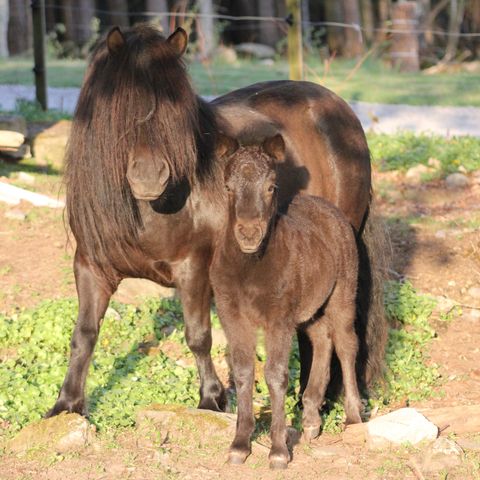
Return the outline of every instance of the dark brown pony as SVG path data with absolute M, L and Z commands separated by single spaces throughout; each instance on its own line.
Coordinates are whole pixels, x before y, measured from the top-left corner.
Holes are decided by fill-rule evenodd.
M 271 468 L 285 468 L 290 458 L 286 442 L 285 397 L 288 385 L 288 364 L 293 334 L 299 325 L 304 328 L 313 346 L 313 363 L 303 398 L 303 427 L 305 439 L 309 441 L 320 433 L 321 422 L 319 411 L 323 404 L 328 381 L 333 347 L 341 363 L 344 383 L 346 423 L 360 423 L 361 402 L 356 379 L 355 364 L 358 344 L 355 332 L 356 293 L 358 268 L 358 255 L 352 227 L 338 209 L 323 199 L 307 195 L 296 195 L 283 215 L 279 213 L 276 200 L 277 182 L 276 169 L 286 158 L 283 138 L 279 134 L 265 140 L 262 146 L 236 147 L 226 149 L 231 154 L 225 170 L 225 186 L 228 192 L 228 220 L 217 242 L 210 271 L 210 276 L 220 319 L 228 340 L 237 394 L 238 412 L 236 435 L 230 448 L 229 463 L 243 463 L 251 451 L 251 438 L 254 428 L 252 392 L 254 384 L 256 332 L 258 325 L 264 329 L 266 352 L 265 378 L 269 389 L 272 410 L 270 464 Z M 226 138 L 225 143 L 232 145 L 236 141 Z
M 200 377 L 200 408 L 222 410 L 225 406 L 224 389 L 215 372 L 211 358 L 210 306 L 212 294 L 208 274 L 215 237 L 227 217 L 221 206 L 224 194 L 221 185 L 223 163 L 214 157 L 217 132 L 222 131 L 243 141 L 257 142 L 280 131 L 286 142 L 286 159 L 279 174 L 279 202 L 285 205 L 300 191 L 323 195 L 342 210 L 356 230 L 361 245 L 369 238 L 370 158 L 362 128 L 352 111 L 341 99 L 322 87 L 304 82 L 268 82 L 239 90 L 208 104 L 194 94 L 181 58 L 187 44 L 186 34 L 181 28 L 166 39 L 152 26 L 138 26 L 124 33 L 115 27 L 95 49 L 79 97 L 66 157 L 65 173 L 68 220 L 77 243 L 74 270 L 79 301 L 79 313 L 72 339 L 69 367 L 58 398 L 49 415 L 64 411 L 86 413 L 84 391 L 86 375 L 103 316 L 111 296 L 124 277 L 139 277 L 177 288 L 182 302 L 187 342 L 195 357 Z M 381 308 L 372 308 L 372 272 L 369 257 L 364 255 L 366 290 L 361 293 L 367 310 L 358 323 L 361 334 L 362 368 L 372 378 L 383 363 L 386 327 Z M 305 337 L 301 337 L 302 377 L 305 386 L 312 355 Z

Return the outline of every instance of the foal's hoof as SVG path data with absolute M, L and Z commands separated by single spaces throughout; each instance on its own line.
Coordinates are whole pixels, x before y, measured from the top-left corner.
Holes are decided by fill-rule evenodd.
M 317 426 L 312 426 L 304 427 L 303 432 L 303 440 L 305 443 L 309 443 L 320 435 L 320 425 Z
M 249 455 L 250 452 L 241 451 L 237 450 L 233 450 L 229 452 L 228 459 L 228 463 L 231 465 L 240 465 L 244 463 Z
M 287 468 L 289 459 L 286 457 L 282 455 L 273 455 L 269 457 L 270 464 L 269 462 L 269 465 L 270 469 L 274 469 L 277 470 L 281 469 L 285 469 Z

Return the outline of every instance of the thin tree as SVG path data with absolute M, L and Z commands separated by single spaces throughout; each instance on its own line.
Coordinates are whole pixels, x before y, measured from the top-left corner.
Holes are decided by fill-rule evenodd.
M 200 54 L 202 58 L 209 58 L 211 55 L 215 47 L 215 41 L 214 20 L 213 16 L 214 12 L 212 0 L 198 0 L 199 11 L 201 15 L 198 20 L 199 36 L 199 44 Z
M 32 47 L 32 20 L 29 0 L 9 0 L 9 12 L 8 35 L 8 48 L 11 55 L 14 55 L 22 53 Z
M 442 62 L 451 62 L 456 56 L 459 39 L 460 28 L 464 16 L 465 6 L 465 0 L 450 0 L 450 6 L 449 27 L 448 32 L 449 34 L 445 56 L 442 60 Z
M 362 34 L 360 29 L 361 24 L 359 4 L 358 0 L 342 0 L 344 18 L 344 22 L 353 26 L 357 26 L 359 28 L 345 28 L 344 35 L 344 40 L 343 55 L 348 58 L 355 58 L 361 55 L 363 51 L 363 47 Z
M 169 12 L 167 0 L 146 0 L 146 8 L 149 13 L 165 13 Z M 168 15 L 160 15 L 158 19 L 164 33 L 168 36 L 169 30 Z M 152 21 L 156 17 L 149 16 L 148 20 Z
M 8 57 L 9 52 L 8 49 L 8 31 L 9 9 L 9 0 L 0 0 L 0 58 Z

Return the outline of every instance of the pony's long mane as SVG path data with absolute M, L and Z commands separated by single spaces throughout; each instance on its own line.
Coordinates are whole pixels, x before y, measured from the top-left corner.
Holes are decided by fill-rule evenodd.
M 68 218 L 73 233 L 82 251 L 106 274 L 114 257 L 128 257 L 129 247 L 135 245 L 142 225 L 141 217 L 126 177 L 129 154 L 139 144 L 149 147 L 155 156 L 169 162 L 172 182 L 186 177 L 192 182 L 207 175 L 205 166 L 209 156 L 202 143 L 204 136 L 199 126 L 207 113 L 200 112 L 200 103 L 191 86 L 182 60 L 154 27 L 143 25 L 124 33 L 125 44 L 118 52 L 110 53 L 104 38 L 95 49 L 84 80 L 76 110 L 66 155 L 65 175 Z

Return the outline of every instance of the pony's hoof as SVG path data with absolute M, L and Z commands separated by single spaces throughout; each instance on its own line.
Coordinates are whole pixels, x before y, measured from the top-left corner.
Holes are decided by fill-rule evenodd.
M 351 415 L 347 416 L 345 423 L 345 426 L 353 424 L 362 423 L 362 420 L 359 414 L 354 414 L 356 415 Z
M 236 451 L 230 451 L 228 457 L 228 464 L 233 465 L 240 465 L 244 463 L 249 455 L 249 452 L 238 451 L 234 450 Z
M 269 465 L 270 469 L 278 470 L 281 469 L 285 469 L 287 468 L 289 459 L 283 456 L 277 455 L 276 455 L 268 457 L 270 462 Z
M 305 443 L 309 443 L 320 435 L 320 425 L 317 426 L 312 426 L 304 427 L 303 432 L 303 440 Z

